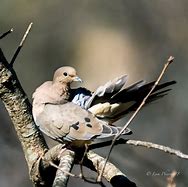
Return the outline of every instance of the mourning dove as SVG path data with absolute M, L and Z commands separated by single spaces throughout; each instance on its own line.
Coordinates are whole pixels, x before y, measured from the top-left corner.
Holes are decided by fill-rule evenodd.
M 66 143 L 67 142 L 75 144 L 82 145 L 95 139 L 100 139 L 112 137 L 118 133 L 123 128 L 112 126 L 112 123 L 116 121 L 128 113 L 136 109 L 144 97 L 153 86 L 154 82 L 147 84 L 143 81 L 140 81 L 124 89 L 122 89 L 127 80 L 127 76 L 125 75 L 108 82 L 103 86 L 98 87 L 94 93 L 84 88 L 71 89 L 70 85 L 73 81 L 82 81 L 77 75 L 75 69 L 71 67 L 65 66 L 56 70 L 52 81 L 47 81 L 37 88 L 33 95 L 33 116 L 36 123 L 43 132 L 53 139 L 62 143 Z M 152 93 L 148 99 L 148 103 L 164 96 L 171 89 L 168 89 L 158 92 L 157 91 L 175 83 L 175 81 L 171 81 L 157 86 L 153 93 Z M 126 129 L 123 134 L 131 134 L 131 129 Z

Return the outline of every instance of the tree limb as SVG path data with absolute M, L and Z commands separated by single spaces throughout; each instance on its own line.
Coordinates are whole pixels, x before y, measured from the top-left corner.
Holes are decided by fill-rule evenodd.
M 128 179 L 126 175 L 119 170 L 116 166 L 109 162 L 108 163 L 107 161 L 106 166 L 103 172 L 103 176 L 107 181 L 111 183 L 113 187 L 125 186 L 126 187 L 136 187 L 136 184 Z M 92 151 L 89 151 L 87 154 L 87 158 L 84 162 L 84 165 L 89 168 L 100 173 L 102 169 L 105 162 L 105 158 L 102 157 Z
M 16 130 L 18 136 L 22 144 L 26 159 L 30 170 L 32 167 L 33 161 L 46 151 L 47 147 L 47 146 L 42 135 L 33 122 L 32 115 L 31 105 L 18 80 L 14 71 L 10 66 L 3 55 L 2 51 L 0 49 L 0 97 L 2 100 L 10 116 Z
M 170 154 L 175 155 L 180 158 L 187 159 L 188 159 L 188 154 L 185 154 L 178 150 L 171 148 L 167 146 L 162 145 L 153 143 L 151 142 L 136 140 L 132 140 L 122 139 L 122 138 L 118 140 L 115 143 L 115 145 L 123 144 L 127 144 L 136 146 L 140 146 L 148 148 L 156 149 Z M 94 150 L 92 149 L 100 148 L 104 147 L 109 146 L 111 145 L 112 141 L 107 141 L 105 142 L 93 144 L 89 146 L 89 150 Z
M 53 187 L 66 187 L 67 185 L 68 180 L 70 175 L 70 172 L 73 166 L 74 162 L 75 152 L 67 149 L 62 151 L 61 152 L 63 153 L 60 153 L 59 158 L 60 158 L 60 162 L 56 173 L 56 176 L 53 183 Z M 74 175 L 73 176 L 74 178 Z
M 161 151 L 175 155 L 180 158 L 187 159 L 188 159 L 188 155 L 181 152 L 182 151 L 176 150 L 174 149 L 169 147 L 153 143 L 144 141 L 136 140 L 128 140 L 127 139 L 126 144 L 138 146 L 143 146 L 143 147 L 156 149 Z
M 32 174 L 32 170 L 36 161 L 42 155 L 44 155 L 48 148 L 44 139 L 41 133 L 36 126 L 33 120 L 32 115 L 32 107 L 29 101 L 18 80 L 15 72 L 8 63 L 3 54 L 2 50 L 0 48 L 0 97 L 4 104 L 7 110 L 12 121 L 22 146 L 29 170 Z M 34 177 L 30 176 L 33 182 L 35 181 Z

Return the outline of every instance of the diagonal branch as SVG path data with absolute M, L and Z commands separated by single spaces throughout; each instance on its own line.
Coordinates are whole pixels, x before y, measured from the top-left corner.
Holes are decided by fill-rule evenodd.
M 106 166 L 103 173 L 103 177 L 109 182 L 110 182 L 113 187 L 125 186 L 132 187 L 136 187 L 136 184 L 130 180 L 129 180 L 127 176 L 119 170 L 116 166 L 109 162 L 107 162 Z M 105 162 L 105 158 L 102 157 L 92 151 L 89 151 L 87 154 L 87 159 L 85 159 L 83 164 L 87 167 L 94 171 L 101 172 L 102 169 Z
M 168 67 L 173 61 L 174 59 L 174 57 L 170 56 L 164 66 L 158 78 L 155 82 L 153 86 L 149 92 L 145 97 L 137 109 L 133 114 L 128 121 L 124 126 L 120 132 L 116 135 L 112 141 L 112 143 L 109 150 L 108 154 L 106 158 L 106 160 L 101 171 L 101 172 L 98 177 L 98 181 L 101 181 L 104 170 L 107 162 L 109 158 L 113 148 L 116 141 L 122 134 L 127 128 L 131 123 L 136 116 L 144 105 L 146 101 L 156 87 L 159 83 Z
M 175 155 L 180 158 L 187 159 L 188 159 L 188 155 L 181 152 L 182 151 L 176 150 L 174 149 L 169 147 L 153 143 L 144 141 L 134 140 L 127 140 L 127 142 L 126 143 L 130 145 L 141 146 L 148 148 L 158 149 L 158 150 L 168 153 Z
M 23 150 L 26 158 L 29 170 L 29 172 L 33 173 L 32 172 L 33 167 L 39 157 L 45 153 L 47 149 L 48 149 L 44 139 L 41 133 L 36 126 L 33 120 L 32 115 L 32 107 L 25 93 L 22 88 L 14 70 L 11 67 L 6 60 L 0 48 L 0 97 L 4 104 L 7 110 L 12 121 L 16 131 L 19 139 L 22 145 Z
M 22 144 L 24 152 L 25 152 L 26 160 L 28 161 L 28 165 L 31 170 L 33 162 L 41 153 L 42 155 L 47 148 L 47 146 L 42 135 L 35 125 L 33 121 L 32 114 L 32 107 L 30 103 L 17 78 L 16 74 L 12 68 L 10 66 L 6 60 L 1 50 L 0 51 L 0 97 L 4 104 L 10 116 L 16 130 L 18 136 Z
M 56 177 L 53 184 L 55 187 L 60 185 L 65 185 L 69 177 L 79 178 L 89 183 L 96 184 L 103 186 L 104 186 L 102 182 L 97 182 L 96 178 L 90 177 L 86 177 L 83 175 L 83 171 L 78 175 L 71 173 L 70 172 L 72 165 L 73 162 L 69 162 L 70 160 L 74 160 L 74 155 L 75 157 L 75 164 L 80 164 L 82 161 L 82 165 L 96 172 L 99 172 L 102 167 L 105 160 L 105 159 L 92 151 L 89 151 L 89 153 L 85 152 L 86 153 L 85 157 L 82 157 L 84 149 L 78 149 L 75 151 L 76 155 L 72 154 L 70 150 L 65 149 L 65 151 L 64 152 L 63 145 L 59 144 L 48 151 L 41 160 L 41 165 L 43 169 L 49 168 L 49 165 L 53 166 L 51 169 L 57 168 L 58 169 Z M 112 163 L 108 162 L 106 167 L 105 168 L 105 172 L 103 173 L 103 177 L 112 184 L 113 187 L 122 186 L 136 187 L 136 184 L 133 182 L 114 165 Z M 67 159 L 69 163 L 68 166 L 64 164 Z M 68 178 L 64 178 L 64 174 L 66 174 Z M 59 159 L 61 160 L 59 163 Z M 51 170 L 50 173 L 52 173 Z
M 188 159 L 188 154 L 185 154 L 178 150 L 171 148 L 170 147 L 158 144 L 157 144 L 150 142 L 138 140 L 132 140 L 122 139 L 123 138 L 119 139 L 115 142 L 115 145 L 126 144 L 136 146 L 140 146 L 153 149 L 156 149 L 170 154 L 175 155 L 180 158 L 187 159 Z M 93 144 L 89 146 L 89 150 L 91 150 L 104 147 L 109 146 L 111 145 L 112 141 L 107 141 L 105 142 Z
M 48 150 L 48 147 L 41 132 L 35 124 L 32 115 L 32 107 L 23 89 L 22 88 L 14 70 L 7 61 L 3 54 L 2 50 L 0 48 L 0 98 L 3 102 L 7 110 L 12 121 L 22 146 L 25 157 L 28 165 L 30 177 L 35 187 L 51 187 L 55 177 L 56 169 L 51 167 L 49 163 L 52 159 L 57 161 L 60 159 L 57 156 L 62 148 L 63 145 L 60 145 L 52 149 Z M 69 163 L 67 159 L 64 163 L 68 167 Z M 63 178 L 68 180 L 68 176 Z
M 22 48 L 25 41 L 30 31 L 33 24 L 32 22 L 31 22 L 28 27 L 20 43 L 13 56 L 10 62 L 10 64 L 12 67 L 21 49 Z

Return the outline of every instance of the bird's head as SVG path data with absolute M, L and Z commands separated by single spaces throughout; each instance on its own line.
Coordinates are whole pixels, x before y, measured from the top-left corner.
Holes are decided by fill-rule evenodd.
M 53 82 L 63 83 L 67 84 L 71 84 L 73 82 L 82 82 L 82 81 L 77 75 L 76 71 L 73 67 L 65 66 L 60 68 L 59 68 L 55 71 L 53 79 Z

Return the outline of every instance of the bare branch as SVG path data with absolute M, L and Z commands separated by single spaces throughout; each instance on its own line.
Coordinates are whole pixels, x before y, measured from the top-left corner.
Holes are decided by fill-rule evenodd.
M 44 170 L 48 168 L 48 170 L 50 165 L 59 170 L 56 175 L 57 181 L 55 182 L 56 178 L 54 181 L 54 185 L 56 185 L 60 186 L 60 184 L 63 185 L 65 185 L 68 180 L 69 177 L 79 178 L 85 181 L 86 182 L 94 184 L 99 184 L 103 187 L 103 183 L 101 183 L 97 182 L 95 178 L 90 177 L 86 178 L 83 174 L 82 168 L 81 170 L 81 173 L 78 175 L 69 172 L 71 168 L 66 164 L 70 165 L 70 163 L 73 164 L 74 158 L 75 157 L 76 157 L 76 163 L 79 162 L 79 164 L 82 164 L 81 168 L 83 167 L 83 162 L 85 161 L 85 157 L 87 154 L 87 148 L 84 153 L 82 153 L 83 151 L 83 149 L 76 149 L 74 153 L 74 154 L 70 154 L 69 151 L 73 152 L 72 151 L 65 148 L 64 145 L 60 144 L 50 149 L 44 156 L 41 160 L 41 165 Z M 58 161 L 59 165 L 55 164 L 55 162 L 57 163 Z M 83 154 L 84 156 L 83 157 L 79 157 Z M 77 160 L 77 159 L 81 159 L 81 161 Z M 72 160 L 72 163 L 69 161 Z M 70 159 L 67 158 L 71 157 L 70 158 Z M 66 177 L 64 176 L 67 175 Z M 62 182 L 63 184 L 60 183 Z
M 63 144 L 59 144 L 55 146 L 48 150 L 42 157 L 41 161 L 40 162 L 42 163 L 40 163 L 42 167 L 44 170 L 50 166 L 50 162 L 56 163 L 59 162 L 59 155 L 64 146 Z
M 88 148 L 89 148 L 87 144 L 85 144 L 85 149 L 84 153 L 80 162 L 80 165 L 81 175 L 83 179 L 86 179 L 83 172 L 83 164 L 86 154 L 87 156 Z
M 13 57 L 10 62 L 10 64 L 12 67 L 21 49 L 22 48 L 25 41 L 30 31 L 33 24 L 32 22 L 31 22 L 28 27 L 20 43 L 13 56 Z
M 67 167 L 66 162 L 69 162 L 69 158 L 68 160 L 65 158 L 70 156 L 72 160 L 74 158 L 68 153 L 62 149 L 63 145 L 59 144 L 48 151 L 41 160 L 41 165 L 43 170 L 49 169 L 49 165 L 54 166 L 52 167 L 58 169 L 61 174 L 56 175 L 57 181 L 58 181 L 56 185 L 59 185 L 61 182 L 59 181 L 62 181 L 63 185 L 64 185 L 66 180 L 68 180 L 68 177 L 80 178 L 86 182 L 94 184 L 97 184 L 101 186 L 105 186 L 102 182 L 98 182 L 95 178 L 89 177 L 85 177 L 82 171 L 82 173 L 78 175 L 71 173 L 70 174 L 70 170 L 66 170 L 71 167 Z M 98 168 L 101 167 L 105 159 L 98 155 L 90 151 L 88 154 L 86 150 L 83 154 L 81 149 L 77 150 L 76 151 L 76 159 L 82 159 L 80 160 L 82 161 L 76 160 L 76 163 L 82 164 L 79 162 L 82 162 L 83 166 L 81 167 L 85 166 L 96 172 L 98 172 Z M 135 184 L 131 181 L 121 172 L 114 165 L 109 162 L 106 168 L 107 172 L 109 172 L 104 174 L 104 178 L 108 177 L 107 178 L 107 180 L 111 180 L 109 182 L 115 187 L 122 184 L 122 186 L 125 185 L 131 187 L 135 187 Z M 62 162 L 64 162 L 64 167 L 61 167 L 61 164 L 59 163 L 59 159 L 62 159 Z M 87 157 L 81 157 L 77 155 L 78 154 L 84 155 Z M 112 177 L 110 173 L 112 171 L 115 173 Z M 61 155 L 60 157 L 59 151 L 60 152 L 66 156 Z M 66 173 L 67 177 L 65 179 L 65 175 Z M 51 170 L 50 173 L 54 173 Z M 101 164 L 100 163 L 102 161 L 103 161 Z M 89 153 L 89 158 L 88 156 Z M 54 184 L 55 185 L 55 181 Z
M 63 145 L 56 146 L 56 147 L 49 151 L 45 141 L 40 131 L 35 124 L 33 120 L 32 113 L 32 107 L 18 80 L 16 74 L 12 68 L 8 63 L 5 58 L 1 50 L 0 51 L 0 97 L 4 104 L 8 112 L 13 123 L 24 152 L 28 166 L 31 179 L 36 187 L 46 186 L 50 186 L 54 179 L 56 170 L 52 169 L 52 168 L 46 159 L 58 160 L 57 156 L 61 149 Z
M 0 35 L 0 39 L 2 39 L 9 34 L 13 32 L 13 28 L 11 28 L 11 29 L 4 33 Z
M 106 166 L 103 173 L 103 177 L 109 182 L 111 183 L 113 187 L 126 186 L 132 187 L 136 187 L 136 184 L 128 179 L 126 175 L 119 170 L 116 166 L 109 162 L 107 162 Z M 101 173 L 101 171 L 105 162 L 105 159 L 92 151 L 89 151 L 87 154 L 87 159 L 89 160 L 85 160 L 84 163 L 85 166 L 95 171 L 97 171 Z
M 100 181 L 101 181 L 104 169 L 105 169 L 105 166 L 109 158 L 115 143 L 115 142 L 122 134 L 127 128 L 133 120 L 144 105 L 146 101 L 156 87 L 159 83 L 168 67 L 173 61 L 174 59 L 174 57 L 170 56 L 164 66 L 158 78 L 155 82 L 155 83 L 151 89 L 145 97 L 137 109 L 133 114 L 128 121 L 124 126 L 120 132 L 113 138 L 112 143 L 110 147 L 109 152 L 106 158 L 106 160 L 100 174 L 99 175 L 97 180 Z
M 175 155 L 180 158 L 187 159 L 188 159 L 188 155 L 181 152 L 181 151 L 171 148 L 170 147 L 158 144 L 157 144 L 150 142 L 138 140 L 132 140 L 122 139 L 123 138 L 119 139 L 115 142 L 115 145 L 125 144 L 137 146 L 140 146 L 148 148 L 156 149 L 170 154 Z M 112 141 L 107 141 L 105 142 L 93 144 L 89 146 L 89 150 L 91 150 L 104 147 L 109 146 L 111 145 Z
M 82 157 L 80 163 L 79 161 L 80 166 L 81 174 L 80 172 L 80 177 L 85 181 L 89 183 L 96 184 L 101 184 L 99 185 L 103 186 L 105 185 L 101 182 L 99 182 L 94 178 L 89 177 L 91 178 L 89 178 L 85 177 L 83 170 L 83 166 L 84 162 L 85 162 L 89 147 L 88 148 L 88 144 L 85 144 L 85 150 Z M 94 171 L 99 172 L 97 170 Z
M 44 155 L 48 148 L 44 139 L 41 133 L 35 124 L 33 120 L 32 113 L 32 107 L 27 97 L 22 88 L 14 70 L 10 66 L 4 56 L 0 48 L 0 97 L 6 108 L 12 121 L 23 149 L 28 166 L 29 170 L 30 176 L 34 184 L 39 186 L 41 185 L 34 182 L 39 181 L 36 171 L 35 171 L 37 162 L 42 155 Z
M 71 170 L 73 166 L 74 162 L 75 152 L 72 151 L 67 149 L 63 149 L 61 152 L 60 156 L 59 154 L 60 161 L 59 166 L 57 168 L 56 176 L 53 183 L 53 187 L 66 187 L 67 185 L 67 184 L 69 177 L 70 176 L 74 177 L 75 175 L 70 173 Z
M 128 140 L 127 139 L 126 144 L 138 146 L 144 146 L 142 147 L 157 149 L 162 151 L 168 153 L 175 155 L 180 158 L 187 159 L 188 159 L 188 155 L 181 152 L 182 151 L 176 150 L 174 149 L 169 147 L 153 143 L 144 141 L 134 140 Z
M 97 179 L 88 178 L 84 177 L 83 172 L 79 175 L 74 174 L 70 172 L 72 168 L 74 160 L 75 154 L 76 153 L 66 148 L 61 150 L 58 156 L 59 161 L 59 165 L 56 164 L 52 161 L 57 161 L 57 158 L 56 158 L 59 147 L 61 146 L 59 145 L 49 150 L 49 151 L 48 155 L 44 156 L 47 158 L 43 158 L 43 162 L 44 164 L 44 160 L 46 160 L 45 162 L 57 169 L 56 175 L 53 183 L 53 187 L 59 187 L 66 186 L 66 185 L 68 181 L 69 177 L 79 178 L 89 183 L 96 184 L 100 184 L 95 180 Z M 87 154 L 86 150 L 84 154 L 84 155 Z M 81 161 L 82 163 L 84 158 L 84 156 Z M 82 172 L 82 170 L 80 171 Z

